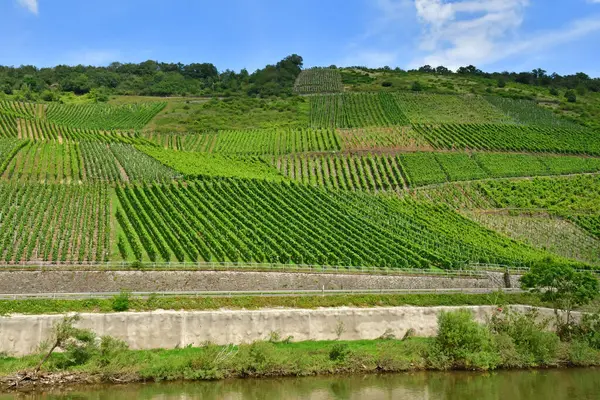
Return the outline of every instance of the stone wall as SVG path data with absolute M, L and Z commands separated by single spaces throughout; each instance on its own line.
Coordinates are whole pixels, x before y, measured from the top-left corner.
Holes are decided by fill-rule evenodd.
M 437 316 L 441 311 L 468 308 L 481 323 L 495 310 L 494 306 L 474 306 L 469 307 L 392 307 L 370 308 L 278 309 L 197 311 L 166 311 L 110 313 L 83 313 L 77 326 L 91 329 L 98 335 L 108 335 L 124 340 L 133 349 L 173 348 L 200 344 L 209 341 L 219 344 L 241 344 L 266 339 L 275 331 L 284 339 L 292 335 L 294 341 L 317 340 L 336 340 L 338 328 L 343 327 L 342 340 L 376 339 L 387 331 L 400 338 L 410 329 L 414 329 L 418 336 L 434 336 L 437 329 Z M 11 315 L 0 317 L 0 352 L 16 356 L 34 353 L 41 343 L 49 339 L 54 324 L 64 317 L 60 315 Z M 541 316 L 552 316 L 552 310 L 542 309 Z M 517 310 L 522 311 L 530 307 L 516 306 Z
M 349 289 L 433 289 L 456 288 L 496 288 L 505 286 L 501 273 L 492 273 L 484 277 L 446 277 L 407 275 L 335 274 L 268 272 L 193 271 L 73 271 L 48 270 L 44 271 L 0 271 L 0 293 L 6 294 L 31 293 L 117 292 L 123 290 L 138 292 L 184 291 L 225 291 L 292 290 Z M 518 276 L 512 276 L 513 287 L 518 287 Z

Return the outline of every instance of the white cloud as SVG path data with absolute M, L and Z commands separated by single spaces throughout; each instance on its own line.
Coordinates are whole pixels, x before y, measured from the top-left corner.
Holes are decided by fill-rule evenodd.
M 433 66 L 443 65 L 452 69 L 471 64 L 478 66 L 485 66 L 509 57 L 521 54 L 531 54 L 557 45 L 566 43 L 596 31 L 600 30 L 600 18 L 594 17 L 573 21 L 568 25 L 546 32 L 523 34 L 522 25 L 529 0 L 463 0 L 452 2 L 441 0 L 415 0 L 415 8 L 422 32 L 419 42 L 420 56 L 412 61 L 410 67 L 416 67 L 427 64 Z M 600 0 L 592 0 L 599 3 Z
M 26 8 L 32 13 L 36 15 L 38 15 L 39 10 L 38 5 L 38 0 L 17 0 L 19 5 L 20 5 Z
M 525 10 L 528 4 L 528 0 L 465 0 L 449 3 L 442 0 L 415 0 L 415 6 L 418 20 L 422 28 L 422 34 L 419 44 L 419 49 L 426 54 L 413 61 L 413 66 L 428 64 L 434 66 L 443 65 L 454 70 L 463 65 L 473 64 L 478 65 L 484 64 L 498 53 L 499 46 L 515 35 L 523 20 Z

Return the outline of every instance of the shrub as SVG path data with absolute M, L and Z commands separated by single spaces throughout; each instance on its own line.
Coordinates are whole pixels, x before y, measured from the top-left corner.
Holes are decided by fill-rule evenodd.
M 554 333 L 547 330 L 549 322 L 548 320 L 540 320 L 536 309 L 526 313 L 508 311 L 502 314 L 493 314 L 489 325 L 492 332 L 509 337 L 512 341 L 520 359 L 527 365 L 532 365 L 549 364 L 553 363 L 556 359 L 559 348 L 559 337 Z
M 351 352 L 350 348 L 349 348 L 348 344 L 344 343 L 336 343 L 331 349 L 329 353 L 329 360 L 339 362 L 344 361 Z
M 61 345 L 62 353 L 58 353 L 57 356 L 54 360 L 54 364 L 57 368 L 62 369 L 74 366 L 82 365 L 98 354 L 97 337 L 91 330 L 77 329 L 73 331 L 73 336 L 68 339 Z
M 467 310 L 459 310 L 454 312 L 442 312 L 438 318 L 438 334 L 435 340 L 432 356 L 436 351 L 443 355 L 442 360 L 446 359 L 455 366 L 473 369 L 480 369 L 484 370 L 496 368 L 500 361 L 495 349 L 492 336 L 490 332 L 486 327 L 475 322 L 471 313 Z
M 412 91 L 419 92 L 423 90 L 423 88 L 420 82 L 416 81 L 412 83 L 411 89 Z
M 579 324 L 574 326 L 573 338 L 584 341 L 589 344 L 592 348 L 600 350 L 600 312 L 593 314 L 587 314 L 583 316 Z
M 382 87 L 392 87 L 393 85 L 393 83 L 389 81 L 383 81 L 381 84 Z
M 113 310 L 117 312 L 121 312 L 129 310 L 130 293 L 125 291 L 122 291 L 121 293 L 113 298 L 112 307 Z
M 571 364 L 575 366 L 579 366 L 583 367 L 587 366 L 596 365 L 599 361 L 599 353 L 592 348 L 588 343 L 584 341 L 577 340 L 570 343 L 568 350 L 568 359 Z
M 503 78 L 499 78 L 497 82 L 497 86 L 498 88 L 502 88 L 506 87 L 506 80 Z
M 100 341 L 98 361 L 101 366 L 107 366 L 111 364 L 116 358 L 118 356 L 123 353 L 128 349 L 128 345 L 123 341 L 119 339 L 114 338 L 110 336 L 103 336 Z
M 550 88 L 550 92 L 549 90 L 550 95 L 554 96 L 558 96 L 559 95 L 559 91 L 554 87 Z
M 286 361 L 281 353 L 277 351 L 274 344 L 267 342 L 255 342 L 248 346 L 240 346 L 240 356 L 241 372 L 245 375 L 269 375 L 275 370 L 284 368 Z
M 568 102 L 575 103 L 577 100 L 577 96 L 573 90 L 569 90 L 565 92 L 565 98 L 566 98 Z

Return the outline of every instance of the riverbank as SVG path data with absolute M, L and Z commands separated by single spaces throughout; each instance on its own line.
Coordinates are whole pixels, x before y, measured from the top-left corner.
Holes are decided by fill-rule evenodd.
M 499 362 L 490 369 L 477 364 L 467 365 L 456 360 L 449 360 L 436 346 L 436 338 L 412 338 L 404 340 L 382 339 L 367 341 L 330 341 L 289 343 L 273 341 L 237 346 L 218 346 L 209 344 L 199 347 L 179 349 L 142 351 L 125 350 L 111 355 L 107 361 L 99 354 L 83 365 L 64 368 L 58 367 L 65 362 L 64 354 L 54 354 L 48 364 L 37 376 L 20 372 L 34 369 L 42 356 L 29 356 L 21 358 L 0 358 L 0 391 L 28 390 L 75 385 L 108 383 L 117 384 L 159 381 L 189 381 L 237 378 L 293 377 L 362 373 L 367 374 L 421 371 L 473 370 L 576 367 L 600 366 L 600 352 L 587 349 L 582 353 L 582 345 L 563 343 L 544 358 L 533 359 L 526 353 L 514 354 L 498 348 L 494 355 Z

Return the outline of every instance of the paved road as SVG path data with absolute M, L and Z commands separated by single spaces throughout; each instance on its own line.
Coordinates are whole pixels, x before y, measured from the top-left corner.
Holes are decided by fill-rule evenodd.
M 380 290 L 376 289 L 364 290 L 302 290 L 280 291 L 217 291 L 179 292 L 131 292 L 130 295 L 135 298 L 147 298 L 151 296 L 166 297 L 225 297 L 248 296 L 279 297 L 277 296 L 322 296 L 339 295 L 362 294 L 454 294 L 458 293 L 473 294 L 485 294 L 497 292 L 500 290 L 507 293 L 520 293 L 525 292 L 521 289 L 491 288 L 456 288 L 454 289 L 384 289 Z M 0 300 L 37 299 L 102 299 L 111 298 L 119 294 L 118 292 L 90 292 L 88 293 L 54 293 L 0 294 Z

